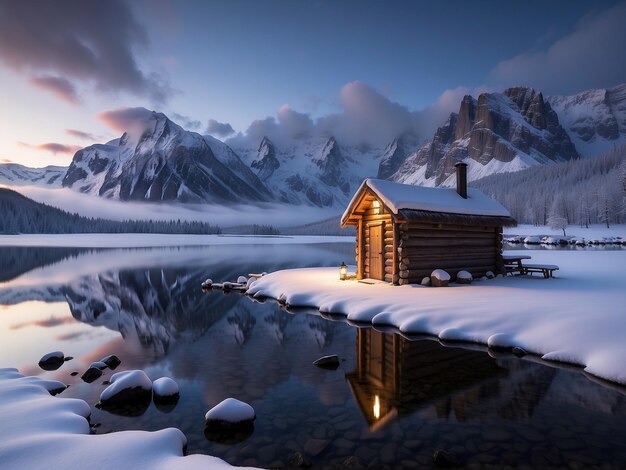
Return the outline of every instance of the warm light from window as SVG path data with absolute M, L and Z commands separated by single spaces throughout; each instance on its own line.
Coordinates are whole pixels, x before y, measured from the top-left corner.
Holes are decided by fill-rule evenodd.
M 374 212 L 377 216 L 378 215 L 380 210 L 380 203 L 378 200 L 374 200 L 372 206 L 373 204 Z
M 380 417 L 380 403 L 379 396 L 377 395 L 375 395 L 374 403 L 373 407 L 373 411 L 375 419 L 379 419 Z

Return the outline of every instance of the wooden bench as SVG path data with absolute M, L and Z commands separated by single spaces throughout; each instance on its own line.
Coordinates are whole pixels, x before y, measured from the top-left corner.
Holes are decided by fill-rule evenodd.
M 555 265 L 530 264 L 524 264 L 521 268 L 521 274 L 531 274 L 536 272 L 543 274 L 544 278 L 549 278 L 553 277 L 553 272 L 560 269 Z

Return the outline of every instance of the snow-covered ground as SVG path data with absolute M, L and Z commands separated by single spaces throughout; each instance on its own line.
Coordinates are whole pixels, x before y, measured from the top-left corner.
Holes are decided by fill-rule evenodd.
M 308 244 L 346 242 L 353 243 L 355 237 L 335 236 L 260 236 L 218 235 L 132 234 L 22 234 L 20 235 L 0 235 L 0 246 L 66 247 L 87 248 L 130 248 L 180 246 L 195 246 L 251 244 L 267 245 L 278 244 Z
M 566 235 L 569 236 L 586 238 L 587 239 L 609 237 L 616 237 L 620 236 L 626 239 L 626 225 L 622 224 L 613 225 L 609 228 L 604 225 L 592 225 L 588 228 L 573 225 L 566 228 Z M 535 226 L 526 224 L 522 224 L 515 227 L 509 227 L 504 229 L 505 235 L 518 235 L 531 236 L 535 235 L 548 236 L 563 236 L 562 230 L 553 230 L 546 226 Z
M 24 377 L 14 369 L 0 369 L 0 414 L 4 424 L 0 427 L 0 459 L 3 468 L 85 468 L 188 469 L 203 468 L 220 469 L 233 467 L 220 459 L 205 455 L 195 455 L 183 456 L 183 446 L 187 443 L 184 435 L 179 429 L 169 428 L 154 432 L 138 431 L 128 431 L 97 435 L 89 435 L 90 425 L 86 418 L 90 415 L 90 407 L 84 400 L 54 397 L 49 394 L 48 390 L 57 386 L 58 382 L 42 380 L 34 377 Z
M 247 293 L 279 299 L 292 306 L 317 308 L 321 311 L 346 315 L 352 321 L 395 326 L 402 332 L 435 335 L 443 340 L 468 341 L 492 346 L 519 347 L 541 356 L 546 360 L 566 362 L 583 366 L 588 373 L 611 381 L 626 383 L 626 342 L 623 335 L 626 330 L 626 251 L 532 251 L 532 263 L 555 264 L 561 266 L 553 280 L 540 277 L 512 276 L 474 282 L 470 285 L 451 284 L 447 289 L 412 285 L 399 287 L 383 283 L 370 285 L 352 281 L 339 281 L 337 268 L 317 268 L 286 270 L 272 273 L 254 282 Z

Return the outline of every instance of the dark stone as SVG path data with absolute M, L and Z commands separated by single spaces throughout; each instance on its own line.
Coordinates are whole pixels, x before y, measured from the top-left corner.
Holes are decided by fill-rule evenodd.
M 141 404 L 147 401 L 149 405 L 152 399 L 152 390 L 146 390 L 141 387 L 130 387 L 122 390 L 105 401 L 101 401 L 102 408 L 107 410 L 112 407 L 119 406 L 124 406 L 128 404 L 134 404 L 136 403 Z
M 71 372 L 70 375 L 73 376 L 77 376 L 78 374 L 78 372 L 74 371 L 75 372 Z
M 325 369 L 335 370 L 339 367 L 340 361 L 337 355 L 331 355 L 327 356 L 323 356 L 312 363 L 312 364 Z
M 54 388 L 56 389 L 49 390 L 50 395 L 54 396 L 59 394 L 68 388 L 70 386 L 63 385 L 62 387 Z
M 359 469 L 364 468 L 359 459 L 355 456 L 351 456 L 349 457 L 348 457 L 341 463 L 342 467 L 350 469 Z
M 437 449 L 433 455 L 433 459 L 434 465 L 438 468 L 449 468 L 458 467 L 460 464 L 457 456 L 450 452 L 446 451 L 442 449 Z
M 96 367 L 90 367 L 81 377 L 82 380 L 87 383 L 91 383 L 93 382 L 97 379 L 103 375 L 102 370 Z
M 72 356 L 66 356 L 64 359 L 65 362 L 73 360 L 75 358 Z
M 294 452 L 289 456 L 288 461 L 288 465 L 293 468 L 308 468 L 312 465 L 309 459 L 308 459 L 300 452 Z
M 110 355 L 100 360 L 102 361 L 99 362 L 102 362 L 106 364 L 109 368 L 109 369 L 114 370 L 121 364 L 121 360 L 115 355 Z
M 322 453 L 327 447 L 330 443 L 330 440 L 323 439 L 319 439 L 311 438 L 305 443 L 304 448 L 305 452 L 309 455 L 314 457 Z
M 171 398 L 167 402 L 159 401 L 155 396 L 153 400 L 155 405 L 156 409 L 163 413 L 169 413 L 174 410 L 177 406 L 180 397 L 176 394 L 175 399 Z
M 514 347 L 512 350 L 512 353 L 517 357 L 522 357 L 526 355 L 528 353 L 522 348 L 518 347 Z
M 48 371 L 52 371 L 56 370 L 61 367 L 64 362 L 64 356 L 62 352 L 59 352 L 59 354 L 45 359 L 42 357 L 38 364 L 41 369 Z

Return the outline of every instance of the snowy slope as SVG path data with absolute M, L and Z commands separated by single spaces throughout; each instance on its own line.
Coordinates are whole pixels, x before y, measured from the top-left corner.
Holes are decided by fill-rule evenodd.
M 278 200 L 292 204 L 303 204 L 324 207 L 343 207 L 358 187 L 364 178 L 376 176 L 383 151 L 379 149 L 341 145 L 333 136 L 302 139 L 296 139 L 277 143 L 264 136 L 258 147 L 238 148 L 234 149 L 251 168 Z
M 63 180 L 63 186 L 85 193 L 113 199 L 141 201 L 216 202 L 233 202 L 242 201 L 253 202 L 270 200 L 271 196 L 260 181 L 252 173 L 247 171 L 236 155 L 228 152 L 214 142 L 196 133 L 187 131 L 171 121 L 164 114 L 146 111 L 147 117 L 142 127 L 125 132 L 121 138 L 105 144 L 95 144 L 77 152 Z M 213 151 L 215 147 L 220 159 Z
M 60 187 L 63 178 L 67 170 L 67 167 L 57 166 L 47 166 L 43 168 L 31 168 L 21 165 L 13 163 L 0 164 L 0 183 L 9 186 L 20 186 L 31 185 L 54 188 Z
M 592 156 L 626 142 L 626 83 L 610 89 L 591 89 L 572 96 L 553 96 L 548 98 L 548 102 L 558 114 L 562 124 L 566 129 L 582 156 Z

